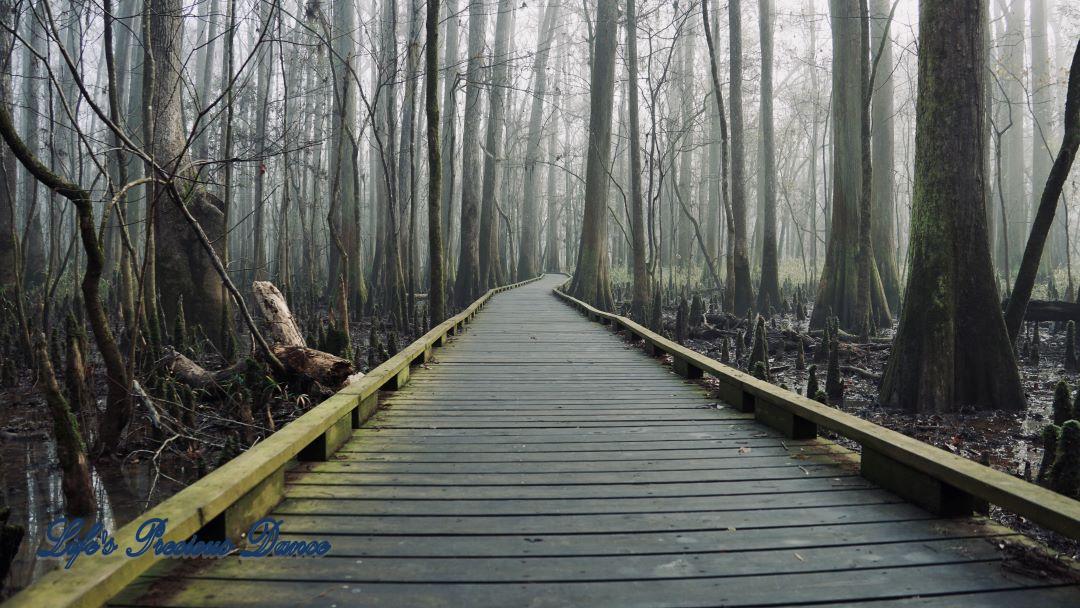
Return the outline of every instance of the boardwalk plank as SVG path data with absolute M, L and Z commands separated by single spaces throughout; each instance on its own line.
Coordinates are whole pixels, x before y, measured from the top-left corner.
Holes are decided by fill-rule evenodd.
M 634 346 L 552 298 L 549 290 L 566 279 L 551 277 L 495 296 L 468 327 L 411 374 L 411 384 L 381 397 L 382 410 L 327 462 L 299 464 L 286 474 L 286 497 L 271 514 L 282 521 L 283 540 L 323 539 L 334 545 L 328 558 L 304 560 L 226 560 L 161 564 L 115 599 L 118 606 L 528 606 L 651 607 L 831 605 L 842 606 L 1048 606 L 1078 604 L 1077 590 L 1052 577 L 1031 577 L 1009 568 L 1001 546 L 1019 537 L 980 519 L 940 519 L 866 482 L 850 465 L 850 452 L 821 440 L 788 441 L 719 401 L 703 386 L 683 379 Z

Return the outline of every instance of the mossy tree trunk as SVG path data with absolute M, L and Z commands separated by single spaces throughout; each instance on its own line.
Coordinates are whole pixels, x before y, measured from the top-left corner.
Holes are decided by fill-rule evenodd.
M 900 299 L 899 275 L 896 258 L 896 230 L 894 218 L 894 144 L 893 53 L 889 24 L 890 0 L 871 0 L 870 10 L 871 46 L 875 52 L 877 65 L 872 90 L 872 141 L 870 154 L 873 168 L 871 189 L 872 217 L 871 229 L 875 261 L 890 310 L 895 311 L 899 309 Z
M 558 237 L 559 210 L 561 201 L 558 197 L 557 179 L 564 171 L 556 164 L 561 155 L 558 146 L 558 135 L 560 120 L 560 105 L 561 91 L 560 82 L 557 80 L 552 101 L 552 116 L 547 141 L 547 154 L 550 160 L 547 172 L 546 205 L 547 209 L 544 266 L 545 272 L 559 272 L 563 269 L 560 256 Z M 560 65 L 556 73 L 560 75 L 564 72 L 567 54 L 563 53 L 560 57 Z
M 868 247 L 869 235 L 863 234 L 860 244 L 860 231 L 868 230 L 867 210 L 863 208 L 869 194 L 863 192 L 864 174 L 868 174 L 863 165 L 864 154 L 871 153 L 864 145 L 864 102 L 868 76 L 868 43 L 864 33 L 866 15 L 861 0 L 831 0 L 830 11 L 832 24 L 833 70 L 832 96 L 833 170 L 831 228 L 828 234 L 826 257 L 810 324 L 814 328 L 822 327 L 829 312 L 838 318 L 842 329 L 860 333 L 866 325 L 868 314 L 872 315 L 877 326 L 888 326 L 891 321 L 883 289 L 874 264 L 869 264 L 860 280 L 860 259 L 872 260 L 872 248 Z M 870 249 L 863 255 L 863 248 Z
M 188 179 L 185 167 L 190 163 L 186 134 L 182 121 L 183 33 L 184 7 L 179 0 L 149 0 L 149 42 L 154 61 L 145 66 L 153 85 L 150 94 L 150 156 L 165 175 L 158 178 L 172 177 L 173 185 L 157 184 L 151 189 L 155 228 L 156 284 L 166 317 L 165 324 L 170 327 L 177 313 L 178 302 L 183 302 L 185 317 L 201 328 L 203 334 L 215 340 L 219 338 L 225 306 L 225 292 L 219 277 L 195 230 L 186 219 L 180 206 L 185 205 L 221 256 L 220 245 L 225 232 L 224 219 L 220 201 Z M 175 200 L 178 192 L 184 201 Z
M 521 280 L 536 276 L 540 268 L 539 220 L 540 216 L 538 191 L 540 186 L 539 175 L 542 169 L 540 162 L 543 115 L 547 84 L 547 66 L 554 35 L 554 26 L 558 18 L 560 7 L 559 1 L 555 0 L 543 13 L 543 23 L 535 57 L 532 91 L 533 95 L 530 113 L 524 171 L 524 200 L 522 204 L 521 232 L 516 277 Z
M 986 136 L 983 120 L 985 98 L 982 94 L 985 56 L 983 2 L 944 2 L 925 0 L 920 3 L 919 28 L 920 43 L 916 121 L 916 151 L 909 276 L 901 320 L 879 394 L 884 404 L 917 412 L 948 412 L 967 405 L 982 409 L 1021 410 L 1025 404 L 1014 352 L 1000 311 L 993 272 L 984 205 Z
M 445 308 L 445 268 L 442 218 L 442 166 L 440 141 L 440 112 L 438 100 L 438 46 L 439 0 L 428 0 L 426 20 L 425 77 L 425 101 L 429 175 L 428 192 L 429 301 L 428 307 L 430 326 L 434 327 L 446 318 Z
M 761 279 L 755 308 L 767 315 L 770 307 L 779 308 L 781 299 L 779 287 L 776 218 L 776 173 L 773 111 L 773 0 L 759 0 L 759 22 L 761 53 L 761 79 L 760 114 L 762 145 L 761 166 L 759 172 L 759 182 L 762 193 Z
M 734 314 L 741 317 L 753 305 L 754 299 L 746 237 L 746 214 L 744 132 L 742 108 L 742 78 L 741 3 L 737 1 L 728 2 L 730 58 L 730 134 L 731 214 L 733 226 L 731 232 L 731 273 L 728 278 L 728 300 Z
M 100 446 L 108 451 L 118 448 L 121 433 L 131 419 L 132 405 L 129 393 L 128 370 L 110 326 L 100 288 L 105 260 L 94 218 L 92 198 L 88 192 L 61 177 L 43 164 L 25 145 L 16 132 L 11 115 L 6 106 L 0 102 L 0 135 L 6 143 L 6 147 L 32 175 L 48 188 L 72 202 L 75 208 L 78 232 L 86 255 L 86 265 L 80 288 L 87 319 L 106 370 L 107 396 L 107 412 L 102 422 Z
M 630 217 L 632 248 L 632 277 L 633 281 L 631 311 L 633 318 L 639 322 L 645 322 L 647 308 L 650 301 L 650 278 L 647 270 L 646 257 L 645 224 L 641 174 L 642 170 L 638 83 L 637 19 L 636 0 L 626 0 L 626 44 L 628 79 L 628 113 L 630 146 L 628 151 L 630 155 Z
M 15 213 L 16 205 L 15 195 L 16 189 L 16 157 L 7 147 L 0 147 L 0 291 L 14 290 L 16 282 L 16 271 L 18 259 L 18 249 L 16 239 Z M 13 59 L 11 39 L 10 28 L 14 26 L 14 2 L 10 0 L 0 0 L 0 46 L 3 50 L 0 54 L 0 100 L 10 112 L 13 95 L 11 72 Z
M 462 194 L 460 232 L 460 252 L 454 292 L 455 303 L 459 307 L 465 307 L 479 296 L 480 289 L 479 256 L 480 207 L 481 191 L 479 132 L 482 122 L 480 96 L 484 86 L 482 75 L 484 64 L 483 50 L 486 32 L 487 13 L 482 0 L 470 0 L 469 5 L 468 59 L 466 75 L 466 89 L 461 149 L 462 163 Z
M 608 169 L 611 153 L 611 130 L 617 38 L 617 8 L 615 0 L 600 0 L 597 10 L 594 44 L 592 57 L 588 148 L 586 154 L 586 175 L 584 208 L 577 264 L 570 290 L 571 295 L 602 309 L 611 309 L 613 304 L 607 259 Z
M 96 502 L 85 445 L 79 430 L 77 421 L 61 391 L 53 370 L 44 335 L 39 333 L 35 341 L 36 358 L 38 362 L 38 380 L 52 419 L 58 459 L 62 475 L 62 489 L 65 499 L 65 512 L 74 515 L 90 515 L 96 511 Z
M 498 175 L 503 159 L 503 133 L 506 111 L 506 95 L 509 79 L 510 48 L 509 44 L 515 5 L 511 0 L 499 0 L 496 21 L 494 49 L 489 86 L 489 109 L 487 121 L 486 144 L 482 152 L 484 164 L 480 217 L 479 244 L 479 273 L 481 290 L 495 287 L 500 281 L 501 270 L 499 240 L 501 219 L 498 214 L 496 199 L 496 187 L 500 182 Z

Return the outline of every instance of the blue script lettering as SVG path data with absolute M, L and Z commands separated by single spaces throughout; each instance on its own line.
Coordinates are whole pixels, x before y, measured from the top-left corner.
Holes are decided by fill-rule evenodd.
M 93 555 L 99 552 L 103 555 L 108 555 L 112 553 L 118 548 L 115 541 L 100 523 L 94 523 L 82 536 L 78 535 L 86 524 L 82 518 L 74 518 L 70 520 L 62 517 L 50 523 L 46 531 L 46 537 L 53 547 L 37 550 L 38 557 L 66 557 L 64 568 L 69 569 L 81 555 Z
M 125 550 L 125 554 L 129 557 L 138 557 L 152 549 L 154 542 L 161 539 L 164 535 L 167 525 L 167 519 L 159 518 L 151 518 L 144 521 L 137 529 L 135 535 L 135 542 L 142 543 L 140 547 L 134 550 L 131 546 Z
M 128 557 L 138 557 L 150 550 L 157 556 L 180 558 L 196 558 L 225 557 L 237 547 L 229 540 L 209 541 L 199 540 L 197 534 L 183 541 L 167 541 L 163 538 L 167 528 L 167 519 L 152 518 L 143 522 L 136 531 L 135 540 L 140 546 L 134 549 L 130 547 L 124 551 Z
M 138 558 L 152 551 L 153 556 L 172 558 L 219 558 L 228 556 L 238 549 L 229 539 L 215 540 L 200 540 L 196 534 L 185 540 L 166 540 L 167 518 L 150 518 L 140 523 L 135 530 L 132 544 L 124 549 L 124 555 L 129 558 Z M 68 570 L 80 556 L 100 554 L 107 557 L 120 547 L 105 527 L 98 522 L 88 527 L 82 518 L 60 518 L 49 523 L 45 536 L 52 546 L 37 550 L 38 557 L 66 558 L 63 567 Z M 316 557 L 327 555 L 332 545 L 326 541 L 280 540 L 282 521 L 264 517 L 252 525 L 247 532 L 248 547 L 237 554 L 241 557 Z
M 239 552 L 240 557 L 320 557 L 325 555 L 331 550 L 331 543 L 324 541 L 297 541 L 279 540 L 280 528 L 283 521 L 269 518 L 264 518 L 257 521 L 250 527 L 246 537 L 249 543 L 249 547 Z

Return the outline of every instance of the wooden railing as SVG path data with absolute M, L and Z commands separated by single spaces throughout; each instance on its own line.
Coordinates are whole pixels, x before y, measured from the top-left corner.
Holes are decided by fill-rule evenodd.
M 1047 489 L 935 447 L 781 388 L 708 358 L 660 335 L 625 317 L 599 310 L 556 289 L 557 296 L 580 310 L 590 318 L 644 341 L 646 349 L 652 355 L 671 355 L 673 368 L 683 377 L 696 378 L 706 373 L 718 380 L 718 397 L 744 412 L 753 412 L 757 420 L 791 438 L 815 438 L 819 426 L 861 444 L 861 474 L 869 480 L 935 513 L 943 515 L 968 515 L 986 511 L 988 504 L 994 504 L 1072 539 L 1080 539 L 1080 502 Z
M 138 526 L 148 518 L 167 519 L 167 531 L 162 541 L 181 541 L 197 534 L 201 540 L 228 538 L 236 542 L 247 527 L 270 511 L 282 498 L 284 491 L 284 472 L 295 461 L 325 461 L 377 410 L 379 390 L 397 390 L 408 382 L 411 366 L 428 361 L 434 347 L 442 346 L 448 336 L 458 333 L 494 294 L 535 281 L 537 278 L 489 290 L 463 311 L 441 323 L 385 362 L 243 453 L 158 505 L 112 535 L 120 548 L 109 556 L 96 555 L 79 559 L 70 570 L 59 569 L 49 573 L 11 598 L 5 605 L 31 608 L 90 607 L 102 605 L 162 558 L 148 551 L 135 558 L 124 556 L 124 548 L 142 546 L 134 540 Z

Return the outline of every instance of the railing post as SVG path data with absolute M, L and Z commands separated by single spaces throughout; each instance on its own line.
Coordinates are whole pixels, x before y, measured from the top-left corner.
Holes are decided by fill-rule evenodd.
M 340 398 L 351 399 L 356 403 L 357 407 L 351 408 L 348 414 L 344 415 L 322 433 L 314 440 L 297 453 L 297 460 L 302 461 L 326 461 L 351 437 L 355 412 L 360 405 L 358 395 L 336 395 L 330 399 Z
M 219 514 L 204 525 L 197 534 L 201 540 L 219 540 L 228 539 L 238 545 L 242 545 L 243 537 L 252 523 L 263 517 L 284 498 L 284 477 L 285 465 L 277 469 Z
M 935 514 L 943 516 L 969 516 L 974 512 L 983 510 L 983 503 L 973 496 L 943 481 L 928 475 L 895 460 L 870 447 L 863 445 L 861 457 L 861 475 L 870 481 Z
M 360 429 L 364 423 L 374 414 L 378 407 L 378 393 L 377 391 L 362 399 L 359 405 L 352 410 L 352 429 Z
M 765 399 L 754 399 L 753 409 L 756 420 L 778 431 L 788 438 L 793 439 L 811 439 L 817 437 L 817 427 L 815 423 L 802 417 L 797 416 L 788 410 Z
M 673 354 L 672 365 L 676 372 L 685 378 L 692 379 L 701 378 L 703 374 L 702 370 L 683 357 L 677 354 Z
M 382 388 L 386 390 L 398 390 L 404 387 L 408 383 L 410 376 L 410 366 L 406 366 L 387 381 L 387 382 Z

